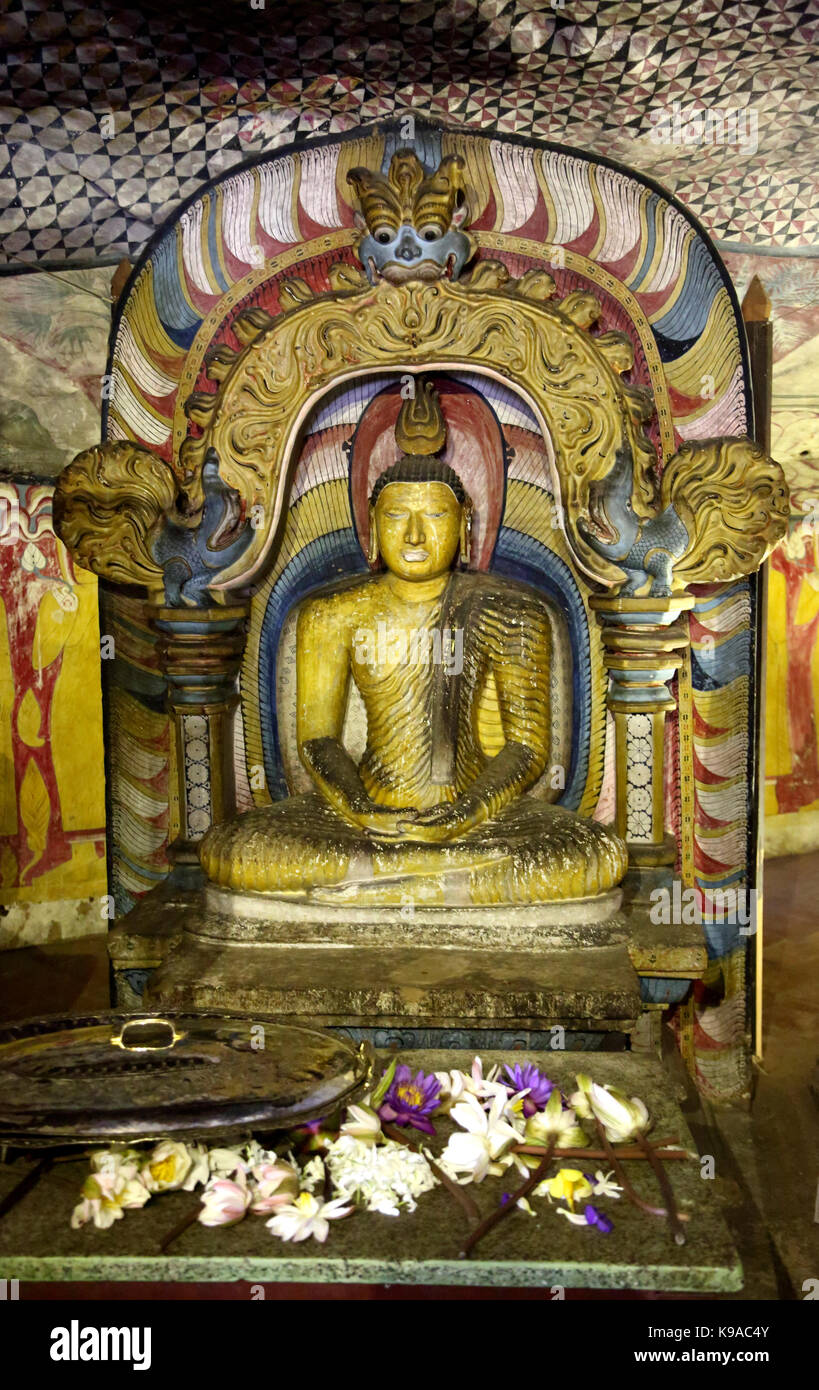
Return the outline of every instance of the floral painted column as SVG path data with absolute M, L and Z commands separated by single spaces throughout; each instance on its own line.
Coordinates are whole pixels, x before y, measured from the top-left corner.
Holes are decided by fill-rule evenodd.
M 628 844 L 630 867 L 644 872 L 675 865 L 677 848 L 674 837 L 665 830 L 664 804 L 665 718 L 676 705 L 668 686 L 681 663 L 689 641 L 688 626 L 682 615 L 694 605 L 694 597 L 685 594 L 667 598 L 595 597 L 590 602 L 602 621 L 605 662 L 611 678 L 608 700 L 615 724 L 616 792 L 616 830 Z

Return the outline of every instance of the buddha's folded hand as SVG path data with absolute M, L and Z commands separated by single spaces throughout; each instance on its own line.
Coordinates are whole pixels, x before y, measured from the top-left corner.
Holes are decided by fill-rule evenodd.
M 417 812 L 412 808 L 403 808 L 383 807 L 369 801 L 365 807 L 355 811 L 353 822 L 369 835 L 378 838 L 396 839 L 403 838 L 406 833 L 403 827 L 407 825 L 412 826 Z
M 465 795 L 452 802 L 442 802 L 427 810 L 416 813 L 414 820 L 402 824 L 400 830 L 408 839 L 430 843 L 437 843 L 458 837 L 475 828 L 487 818 L 485 808 L 477 798 Z

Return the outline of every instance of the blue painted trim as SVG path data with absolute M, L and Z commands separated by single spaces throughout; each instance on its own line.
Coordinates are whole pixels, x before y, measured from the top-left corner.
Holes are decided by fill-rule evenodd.
M 367 572 L 367 566 L 354 530 L 350 527 L 320 536 L 305 546 L 284 569 L 271 590 L 265 610 L 260 639 L 258 687 L 264 766 L 267 785 L 272 799 L 277 800 L 289 796 L 284 770 L 275 705 L 278 649 L 283 625 L 293 605 L 310 593 L 336 580 Z

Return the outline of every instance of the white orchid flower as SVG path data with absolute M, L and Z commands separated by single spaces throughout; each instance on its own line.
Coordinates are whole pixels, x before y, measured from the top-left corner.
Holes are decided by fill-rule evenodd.
M 302 1192 L 293 1204 L 277 1212 L 266 1224 L 273 1234 L 285 1241 L 299 1242 L 311 1237 L 321 1243 L 325 1242 L 329 1231 L 329 1221 L 348 1216 L 353 1207 L 344 1205 L 346 1198 L 341 1198 L 325 1203 L 321 1202 L 310 1192 Z

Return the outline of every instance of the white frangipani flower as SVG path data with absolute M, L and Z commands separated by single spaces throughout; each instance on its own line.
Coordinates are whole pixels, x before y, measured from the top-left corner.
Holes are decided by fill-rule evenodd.
M 86 1178 L 81 1191 L 82 1200 L 73 1208 L 70 1225 L 74 1229 L 78 1229 L 90 1221 L 99 1229 L 106 1229 L 123 1217 L 125 1210 L 142 1207 L 150 1198 L 151 1194 L 140 1178 L 130 1175 L 131 1168 L 136 1166 L 128 1159 L 122 1164 L 117 1162 L 121 1155 L 110 1155 L 111 1162 L 103 1158 L 103 1151 L 91 1157 L 97 1161 L 97 1170 Z
M 303 1191 L 293 1203 L 277 1212 L 266 1224 L 273 1234 L 285 1241 L 300 1242 L 311 1237 L 323 1244 L 329 1231 L 329 1221 L 347 1216 L 352 1211 L 352 1207 L 343 1205 L 346 1199 L 342 1198 L 323 1203 L 311 1193 Z

